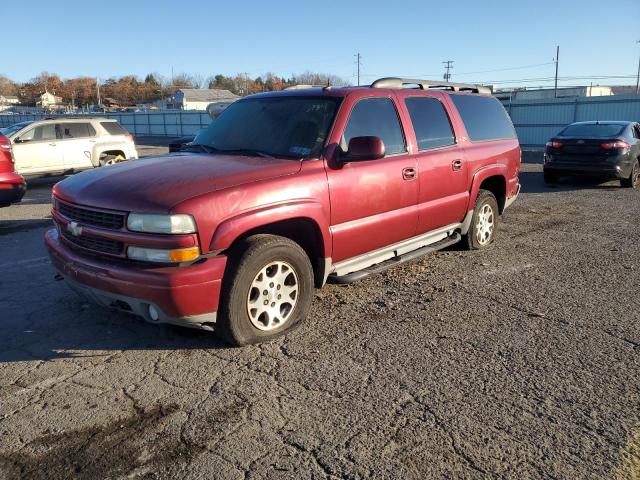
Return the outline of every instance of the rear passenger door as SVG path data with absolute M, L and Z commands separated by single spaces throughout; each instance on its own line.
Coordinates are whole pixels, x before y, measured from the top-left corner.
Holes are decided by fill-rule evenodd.
M 345 162 L 327 169 L 331 207 L 331 229 L 333 240 L 333 262 L 339 262 L 402 241 L 415 235 L 417 218 L 416 209 L 418 186 L 415 178 L 406 174 L 409 170 L 415 175 L 416 160 L 408 151 L 404 133 L 395 103 L 391 97 L 366 97 L 342 106 L 350 111 L 345 127 L 335 126 L 335 138 L 345 152 L 352 137 L 375 136 L 380 138 L 385 146 L 385 156 L 379 159 Z
M 468 169 L 463 150 L 458 144 L 450 118 L 442 101 L 435 96 L 405 96 L 404 102 L 413 126 L 416 143 L 415 147 L 418 166 L 419 194 L 418 205 L 418 234 L 427 232 L 442 227 L 461 222 L 465 215 L 468 202 Z
M 62 137 L 59 143 L 63 154 L 65 170 L 92 167 L 92 161 L 93 148 L 96 141 L 96 131 L 90 123 L 86 122 L 66 122 L 58 124 L 59 128 L 62 134 Z

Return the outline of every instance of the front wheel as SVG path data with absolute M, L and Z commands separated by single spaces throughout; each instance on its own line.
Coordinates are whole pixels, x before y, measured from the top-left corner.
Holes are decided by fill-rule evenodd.
M 638 188 L 640 185 L 640 160 L 635 160 L 630 176 L 626 179 L 621 179 L 621 186 L 627 188 Z
M 487 248 L 494 240 L 498 225 L 499 211 L 497 201 L 494 195 L 490 191 L 484 190 L 480 190 L 477 197 L 475 205 L 470 229 L 463 239 L 468 249 L 475 250 Z
M 219 335 L 230 344 L 240 346 L 271 340 L 289 331 L 305 318 L 310 308 L 313 292 L 313 270 L 308 256 L 298 244 L 286 238 L 273 235 L 255 235 L 240 242 L 229 254 L 216 329 Z

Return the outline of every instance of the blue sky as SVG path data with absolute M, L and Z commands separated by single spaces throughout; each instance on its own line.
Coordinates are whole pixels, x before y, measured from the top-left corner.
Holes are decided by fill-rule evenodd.
M 170 78 L 171 71 L 202 75 L 247 73 L 253 77 L 268 71 L 284 76 L 309 70 L 336 74 L 355 84 L 355 52 L 362 53 L 362 84 L 382 76 L 398 75 L 442 78 L 444 60 L 454 60 L 452 81 L 501 81 L 553 77 L 555 46 L 560 45 L 560 77 L 636 75 L 640 48 L 640 0 L 616 0 L 615 5 L 605 0 L 523 0 L 484 2 L 479 0 L 379 2 L 373 1 L 262 1 L 222 2 L 191 0 L 185 2 L 120 0 L 96 3 L 72 0 L 59 3 L 28 1 L 3 4 L 4 59 L 0 73 L 22 82 L 45 70 L 67 78 L 81 75 L 106 77 L 155 72 Z M 635 79 L 571 79 L 560 84 L 635 84 Z M 526 85 L 552 85 L 538 79 Z M 506 82 L 502 86 L 514 86 L 522 82 Z M 29 12 L 47 12 L 40 15 L 25 15 Z

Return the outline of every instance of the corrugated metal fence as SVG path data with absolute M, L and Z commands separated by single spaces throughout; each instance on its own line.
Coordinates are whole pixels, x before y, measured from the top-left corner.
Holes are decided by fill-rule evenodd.
M 640 121 L 640 95 L 617 95 L 613 96 L 565 98 L 534 100 L 502 101 L 511 116 L 521 144 L 525 147 L 543 147 L 547 140 L 568 124 L 576 121 L 595 120 L 619 120 Z M 116 119 L 130 132 L 138 136 L 178 136 L 192 134 L 211 123 L 210 116 L 204 111 L 185 111 L 165 110 L 157 111 L 126 113 L 107 113 L 102 116 Z M 43 115 L 0 115 L 0 127 L 28 120 L 35 120 L 50 116 Z M 68 117 L 62 114 L 62 118 Z
M 211 122 L 211 118 L 206 111 L 187 111 L 166 110 L 162 111 L 150 111 L 146 112 L 91 114 L 93 116 L 117 119 L 121 125 L 131 133 L 137 136 L 179 136 L 192 134 L 205 127 Z M 69 115 L 16 114 L 12 115 L 0 115 L 0 127 L 6 126 L 20 122 L 54 117 L 69 118 Z
M 564 98 L 536 100 L 502 101 L 511 117 L 517 132 L 520 143 L 525 147 L 537 147 L 544 146 L 548 139 L 557 133 L 566 125 L 578 121 L 601 120 L 617 120 L 640 121 L 640 95 L 616 95 L 612 96 Z

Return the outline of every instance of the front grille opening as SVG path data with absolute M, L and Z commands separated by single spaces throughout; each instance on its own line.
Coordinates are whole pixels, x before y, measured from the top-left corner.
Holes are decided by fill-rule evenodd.
M 72 205 L 58 201 L 57 208 L 60 213 L 67 218 L 82 224 L 104 228 L 118 230 L 122 229 L 124 225 L 124 214 L 118 213 L 110 213 Z
M 102 238 L 83 236 L 74 236 L 62 228 L 61 233 L 66 240 L 76 246 L 97 252 L 106 253 L 114 255 L 121 255 L 124 250 L 124 244 L 121 242 Z

